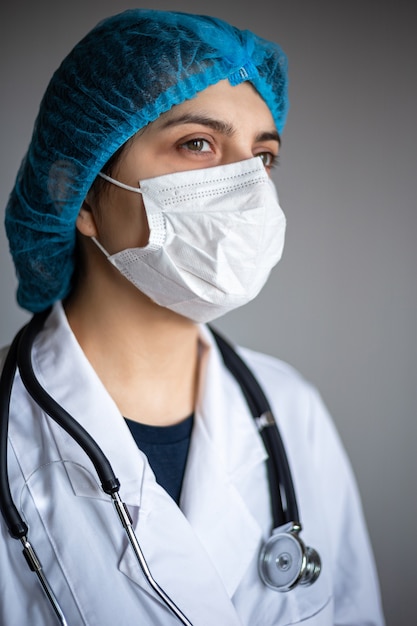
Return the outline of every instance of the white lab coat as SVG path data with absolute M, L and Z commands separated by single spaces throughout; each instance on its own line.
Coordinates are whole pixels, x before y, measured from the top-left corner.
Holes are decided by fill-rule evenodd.
M 257 558 L 263 539 L 269 536 L 271 523 L 264 448 L 238 386 L 226 369 L 207 329 L 201 326 L 203 349 L 201 383 L 180 509 L 157 483 L 145 456 L 139 451 L 119 411 L 85 357 L 69 327 L 61 305 L 57 303 L 32 351 L 36 376 L 49 393 L 76 418 L 101 446 L 121 483 L 121 498 L 128 504 L 138 538 L 154 578 L 195 626 L 281 626 L 300 623 L 311 626 L 358 625 L 383 625 L 375 568 L 352 473 L 334 427 L 316 391 L 290 367 L 271 357 L 242 350 L 268 396 L 276 416 L 292 470 L 303 526 L 302 539 L 321 553 L 323 568 L 317 583 L 281 594 L 264 586 L 257 573 Z M 17 375 L 13 393 L 9 431 L 9 473 L 12 494 L 29 525 L 29 536 L 70 626 L 178 626 L 179 620 L 166 608 L 144 578 L 107 494 L 102 493 L 94 468 L 82 450 L 28 398 Z M 0 525 L 0 626 L 55 626 L 55 619 L 34 574 L 30 572 L 21 553 L 21 543 L 10 537 L 2 519 Z

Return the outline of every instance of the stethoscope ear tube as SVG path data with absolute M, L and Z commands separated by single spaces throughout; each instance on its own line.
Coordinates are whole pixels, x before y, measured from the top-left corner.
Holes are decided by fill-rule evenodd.
M 83 427 L 62 407 L 53 399 L 39 383 L 34 373 L 31 358 L 31 349 L 34 341 L 50 312 L 50 308 L 40 313 L 35 314 L 25 329 L 18 343 L 17 352 L 17 363 L 23 384 L 29 393 L 42 410 L 46 413 L 70 435 L 86 453 L 92 462 L 97 472 L 104 492 L 110 495 L 118 491 L 120 487 L 120 482 L 116 477 L 107 458 L 95 441 Z
M 26 537 L 28 530 L 12 499 L 8 478 L 7 459 L 8 422 L 11 394 L 16 368 L 19 368 L 22 381 L 29 393 L 43 410 L 66 431 L 70 434 L 88 455 L 94 465 L 101 482 L 103 490 L 110 495 L 118 491 L 120 484 L 113 471 L 107 458 L 96 443 L 83 427 L 62 408 L 41 386 L 37 380 L 33 370 L 31 359 L 31 349 L 34 339 L 43 326 L 45 320 L 50 312 L 50 308 L 40 313 L 35 314 L 29 322 L 16 335 L 7 354 L 0 379 L 0 508 L 10 533 L 14 538 L 19 539 Z
M 27 535 L 28 527 L 21 517 L 12 499 L 8 478 L 8 466 L 7 462 L 8 454 L 8 421 L 11 394 L 16 368 L 17 351 L 19 342 L 25 328 L 24 326 L 15 337 L 10 347 L 5 360 L 0 380 L 0 508 L 11 535 L 16 539 L 21 539 Z

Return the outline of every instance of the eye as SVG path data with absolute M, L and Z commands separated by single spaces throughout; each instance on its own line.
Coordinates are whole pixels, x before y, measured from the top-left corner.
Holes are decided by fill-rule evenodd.
M 278 161 L 278 155 L 276 155 L 270 152 L 263 152 L 256 155 L 260 157 L 265 167 L 265 168 L 269 169 L 277 165 Z
M 212 151 L 211 145 L 206 139 L 200 138 L 193 138 L 181 144 L 180 143 L 180 147 L 193 152 L 208 152 Z

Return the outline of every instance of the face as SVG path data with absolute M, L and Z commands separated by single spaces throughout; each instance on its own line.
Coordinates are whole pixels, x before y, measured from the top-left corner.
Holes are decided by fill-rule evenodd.
M 131 186 L 140 186 L 138 181 L 170 173 L 222 165 L 247 159 L 260 154 L 269 173 L 277 158 L 279 147 L 279 138 L 271 113 L 263 100 L 249 83 L 233 86 L 226 80 L 209 87 L 194 98 L 174 107 L 149 125 L 130 142 L 111 173 L 111 177 Z M 111 255 L 125 248 L 145 246 L 148 240 L 149 231 L 141 195 L 106 183 L 106 190 L 97 198 L 87 199 L 88 215 L 81 211 L 77 225 L 80 231 L 89 236 L 94 235 Z M 92 220 L 90 225 L 83 221 L 83 217 Z

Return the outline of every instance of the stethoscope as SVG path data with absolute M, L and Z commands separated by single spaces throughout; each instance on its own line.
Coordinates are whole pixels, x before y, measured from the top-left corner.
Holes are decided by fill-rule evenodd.
M 31 356 L 33 343 L 51 310 L 47 310 L 36 315 L 18 332 L 11 345 L 6 358 L 0 380 L 0 509 L 12 537 L 21 541 L 25 558 L 29 567 L 36 575 L 60 623 L 67 626 L 65 617 L 57 599 L 43 571 L 41 562 L 28 539 L 28 527 L 19 513 L 13 501 L 8 480 L 7 455 L 8 425 L 10 401 L 15 372 L 18 367 L 25 388 L 38 405 L 78 443 L 93 463 L 101 483 L 103 491 L 110 496 L 143 573 L 152 588 L 177 618 L 186 626 L 193 625 L 154 579 L 134 531 L 129 511 L 119 495 L 120 484 L 107 458 L 88 432 L 45 391 L 36 378 L 33 370 Z M 317 552 L 304 544 L 300 537 L 301 526 L 295 492 L 287 457 L 277 425 L 262 389 L 249 368 L 228 342 L 217 332 L 211 329 L 226 366 L 240 385 L 268 454 L 267 467 L 273 523 L 273 529 L 270 537 L 263 545 L 259 555 L 258 567 L 260 578 L 270 588 L 284 593 L 298 585 L 310 585 L 316 581 L 321 571 L 321 561 Z

